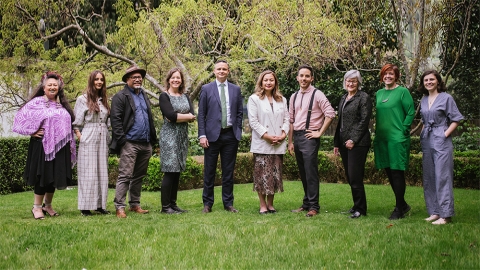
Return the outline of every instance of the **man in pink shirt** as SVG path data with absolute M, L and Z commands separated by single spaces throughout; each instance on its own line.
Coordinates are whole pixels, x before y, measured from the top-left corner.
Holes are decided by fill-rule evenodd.
M 319 202 L 319 184 L 318 161 L 318 153 L 320 142 L 320 138 L 326 131 L 335 116 L 335 111 L 326 97 L 323 92 L 317 89 L 312 85 L 313 79 L 313 69 L 309 66 L 303 65 L 298 68 L 297 80 L 301 89 L 291 96 L 289 108 L 290 122 L 290 128 L 288 136 L 288 150 L 290 154 L 295 153 L 296 160 L 299 170 L 304 191 L 304 195 L 303 202 L 301 207 L 291 211 L 296 212 L 308 211 L 306 217 L 311 217 L 317 215 L 320 209 Z

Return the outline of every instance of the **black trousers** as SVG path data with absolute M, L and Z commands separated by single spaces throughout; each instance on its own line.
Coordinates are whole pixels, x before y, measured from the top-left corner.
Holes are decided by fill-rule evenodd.
M 164 176 L 162 181 L 161 190 L 161 199 L 162 207 L 171 207 L 176 205 L 177 196 L 180 177 L 180 172 L 164 172 Z
M 343 163 L 345 170 L 346 177 L 350 186 L 354 205 L 353 205 L 352 209 L 359 212 L 363 215 L 366 215 L 367 211 L 367 207 L 366 196 L 363 182 L 365 169 L 365 164 L 369 147 L 365 146 L 356 146 L 349 150 L 342 144 L 339 148 Z
M 204 187 L 202 196 L 204 205 L 207 206 L 212 207 L 214 203 L 214 182 L 215 180 L 218 157 L 220 154 L 222 175 L 222 199 L 224 207 L 233 206 L 234 200 L 233 188 L 234 184 L 233 175 L 238 147 L 239 142 L 236 138 L 232 127 L 228 130 L 220 134 L 219 138 L 214 142 L 209 142 L 209 147 L 204 150 Z
M 403 170 L 394 170 L 386 167 L 385 171 L 387 175 L 389 180 L 396 199 L 396 208 L 403 210 L 406 206 L 407 204 L 404 198 L 405 193 L 406 189 L 405 175 Z
M 307 139 L 305 136 L 305 131 L 294 131 L 294 147 L 295 155 L 304 191 L 304 196 L 302 206 L 302 208 L 310 210 L 315 210 L 318 212 L 320 208 L 319 201 L 319 184 L 318 161 L 318 152 L 320 143 L 320 139 Z

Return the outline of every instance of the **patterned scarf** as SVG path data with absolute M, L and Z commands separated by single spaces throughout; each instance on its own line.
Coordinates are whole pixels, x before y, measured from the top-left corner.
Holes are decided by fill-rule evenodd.
M 55 158 L 55 154 L 69 142 L 70 142 L 70 147 L 72 168 L 76 162 L 76 147 L 71 122 L 71 117 L 67 110 L 61 106 L 56 107 L 58 103 L 54 101 L 47 101 L 44 96 L 34 98 L 25 104 L 18 112 L 15 117 L 13 127 L 13 131 L 22 135 L 31 135 L 38 131 L 40 127 L 44 129 L 44 135 L 42 141 L 45 153 L 45 160 L 50 161 Z

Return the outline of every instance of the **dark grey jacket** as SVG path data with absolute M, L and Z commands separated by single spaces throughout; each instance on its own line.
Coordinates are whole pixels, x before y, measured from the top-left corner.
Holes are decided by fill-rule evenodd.
M 123 89 L 113 96 L 111 106 L 111 110 L 110 115 L 112 131 L 112 141 L 110 145 L 110 153 L 119 153 L 121 149 L 126 142 L 126 135 L 134 123 L 135 115 L 135 104 L 128 86 L 125 86 Z M 143 90 L 142 92 L 146 101 L 150 130 L 150 142 L 153 146 L 157 141 L 157 135 L 154 124 L 151 110 L 151 106 L 147 95 Z
M 356 146 L 371 146 L 371 139 L 369 129 L 369 124 L 372 114 L 372 103 L 368 94 L 362 91 L 358 91 L 350 100 L 346 100 L 347 94 L 342 97 L 339 104 L 338 111 L 339 120 L 337 126 L 334 138 L 334 147 L 340 147 L 340 145 L 344 145 L 347 140 L 352 140 Z

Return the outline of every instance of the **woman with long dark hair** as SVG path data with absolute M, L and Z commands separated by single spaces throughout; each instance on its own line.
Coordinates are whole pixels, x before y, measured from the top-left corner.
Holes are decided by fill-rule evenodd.
M 107 101 L 106 86 L 105 75 L 100 71 L 96 70 L 91 73 L 89 77 L 87 86 L 83 94 L 77 98 L 74 110 L 76 119 L 73 124 L 73 128 L 79 142 L 77 171 L 78 175 L 78 208 L 83 216 L 89 216 L 93 214 L 90 210 L 94 210 L 101 214 L 110 214 L 106 209 L 106 205 L 108 192 L 108 154 L 109 136 L 108 129 L 110 108 Z
M 257 192 L 260 203 L 259 213 L 264 214 L 277 212 L 273 205 L 275 193 L 279 192 L 283 192 L 282 169 L 283 163 L 283 156 L 286 150 L 286 144 L 285 139 L 289 131 L 289 116 L 286 98 L 281 95 L 277 76 L 273 71 L 267 70 L 259 75 L 255 88 L 255 93 L 250 96 L 248 102 L 248 110 L 249 122 L 252 129 L 252 139 L 250 151 L 253 153 L 254 162 L 253 175 L 254 182 L 253 191 Z
M 48 72 L 42 76 L 40 84 L 32 97 L 17 113 L 14 120 L 13 131 L 20 134 L 31 136 L 28 151 L 26 166 L 23 177 L 28 185 L 34 186 L 34 201 L 32 212 L 34 219 L 44 219 L 44 215 L 55 216 L 60 215 L 51 207 L 55 189 L 64 189 L 70 184 L 72 177 L 72 169 L 76 159 L 76 149 L 72 126 L 72 122 L 75 118 L 72 110 L 64 93 L 64 85 L 62 77 L 54 72 Z

